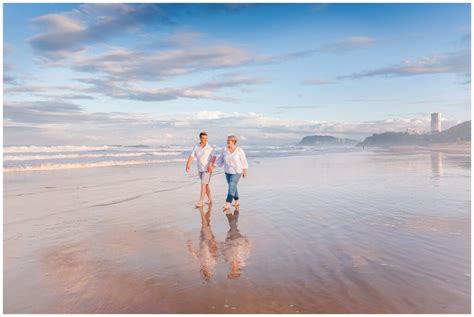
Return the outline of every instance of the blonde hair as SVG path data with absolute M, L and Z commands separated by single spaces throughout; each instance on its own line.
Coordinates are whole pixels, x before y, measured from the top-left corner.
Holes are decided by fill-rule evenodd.
M 230 141 L 232 141 L 235 145 L 237 142 L 237 137 L 233 135 L 229 135 L 227 139 Z

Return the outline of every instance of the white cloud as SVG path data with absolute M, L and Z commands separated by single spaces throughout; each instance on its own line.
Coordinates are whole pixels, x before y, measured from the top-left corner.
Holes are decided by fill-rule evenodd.
M 240 66 L 251 63 L 254 59 L 249 53 L 242 49 L 229 46 L 216 46 L 212 47 L 203 47 L 183 48 L 163 51 L 147 52 L 121 48 L 117 48 L 92 57 L 85 56 L 77 54 L 73 56 L 70 66 L 77 71 L 102 74 L 116 78 L 155 81 L 169 77 L 187 74 L 199 71 L 222 69 Z
M 74 139 L 81 140 L 81 136 L 87 135 L 94 137 L 87 140 L 90 144 L 111 144 L 119 141 L 130 144 L 145 143 L 157 137 L 154 142 L 171 143 L 187 143 L 193 141 L 201 130 L 205 130 L 216 143 L 223 141 L 227 135 L 245 136 L 247 143 L 272 142 L 277 143 L 298 141 L 302 136 L 318 134 L 341 136 L 359 139 L 365 136 L 386 131 L 405 131 L 408 127 L 429 131 L 430 116 L 425 114 L 412 118 L 389 118 L 385 120 L 354 122 L 331 122 L 315 120 L 294 120 L 278 118 L 254 112 L 245 112 L 202 111 L 193 113 L 182 113 L 154 115 L 144 113 L 96 112 L 88 112 L 78 105 L 62 102 L 22 103 L 6 103 L 4 108 L 5 144 L 12 144 L 33 140 L 39 144 L 61 144 L 61 134 L 65 137 L 64 142 Z M 455 120 L 444 119 L 442 127 L 447 128 L 460 122 Z
M 146 101 L 163 101 L 172 100 L 180 98 L 201 99 L 217 100 L 227 102 L 238 102 L 239 98 L 219 96 L 214 93 L 223 89 L 234 87 L 242 87 L 260 84 L 266 81 L 261 78 L 255 78 L 241 77 L 230 79 L 222 79 L 219 81 L 212 81 L 191 86 L 173 87 L 164 87 L 146 88 L 135 83 L 119 81 L 115 81 L 112 79 L 79 79 L 79 81 L 90 86 L 83 89 L 83 92 L 88 93 L 101 94 L 113 98 Z
M 38 54 L 48 59 L 55 60 L 68 57 L 72 53 L 84 50 L 87 45 L 103 41 L 109 37 L 122 32 L 134 30 L 140 26 L 147 23 L 152 19 L 156 19 L 160 17 L 161 12 L 158 6 L 151 4 L 130 5 L 128 4 L 83 4 L 76 10 L 53 14 L 49 14 L 33 18 L 34 25 L 42 29 L 42 31 L 29 39 L 29 42 Z
M 449 53 L 435 54 L 415 60 L 405 60 L 398 64 L 392 66 L 377 68 L 365 71 L 353 73 L 349 75 L 339 76 L 338 79 L 356 79 L 379 76 L 384 77 L 409 76 L 417 75 L 450 73 L 463 74 L 470 73 L 471 63 L 470 65 L 471 53 L 470 49 L 464 49 L 462 50 Z

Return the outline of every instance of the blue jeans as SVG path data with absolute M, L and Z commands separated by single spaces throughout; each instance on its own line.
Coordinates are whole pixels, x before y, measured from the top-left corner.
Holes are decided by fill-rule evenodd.
M 241 176 L 241 174 L 231 174 L 225 173 L 226 178 L 228 185 L 228 192 L 226 200 L 226 202 L 230 203 L 234 200 L 239 200 L 239 196 L 237 186 Z

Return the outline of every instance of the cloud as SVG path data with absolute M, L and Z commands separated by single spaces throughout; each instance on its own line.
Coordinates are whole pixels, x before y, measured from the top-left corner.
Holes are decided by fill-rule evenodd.
M 46 94 L 42 94 L 38 96 L 49 98 L 54 98 L 60 100 L 92 100 L 96 99 L 96 98 L 90 95 L 82 94 L 62 94 L 56 95 Z
M 60 118 L 67 118 L 67 122 L 71 122 L 71 117 L 73 117 L 81 111 L 81 107 L 73 104 L 58 102 L 23 102 L 19 103 L 5 103 L 3 108 L 4 114 L 4 120 L 22 123 L 54 123 L 61 122 Z
M 317 106 L 280 106 L 275 108 L 279 109 L 286 110 L 305 109 L 311 109 L 320 108 Z
M 158 6 L 153 4 L 142 4 L 138 5 L 126 4 L 83 4 L 76 10 L 61 13 L 49 14 L 33 18 L 32 22 L 37 27 L 42 29 L 42 32 L 29 39 L 29 42 L 36 52 L 49 59 L 65 58 L 71 53 L 84 50 L 86 45 L 98 42 L 102 42 L 106 39 L 116 34 L 128 31 L 135 30 L 142 25 L 152 21 L 160 22 L 162 12 Z
M 3 80 L 4 84 L 15 84 L 17 83 L 17 79 L 13 76 L 8 74 L 9 73 L 4 72 L 3 76 Z
M 348 99 L 344 101 L 353 102 L 389 102 L 394 100 L 388 99 L 383 99 L 365 98 L 351 98 L 353 99 Z
M 15 69 L 14 65 L 10 63 L 4 62 L 3 69 L 3 80 L 4 84 L 14 85 L 19 83 L 19 80 L 16 75 L 11 74 L 14 73 Z
M 16 85 L 5 87 L 3 91 L 5 95 L 20 94 L 26 93 L 30 94 L 34 93 L 47 92 L 49 93 L 55 91 L 62 91 L 60 92 L 69 91 L 79 91 L 83 89 L 82 87 L 75 85 L 60 85 L 56 86 L 48 85 L 44 85 L 28 84 L 24 83 L 21 85 Z
M 168 25 L 174 25 L 179 21 L 188 19 L 191 15 L 204 14 L 215 12 L 236 12 L 243 8 L 251 6 L 251 4 L 157 4 L 150 3 L 138 4 L 112 3 L 101 3 L 93 4 L 81 4 L 77 9 L 59 13 L 43 15 L 32 19 L 34 26 L 41 29 L 40 33 L 30 38 L 29 43 L 37 53 L 49 60 L 54 60 L 66 58 L 72 53 L 85 50 L 87 45 L 104 42 L 115 35 L 126 32 L 142 30 L 144 26 L 148 27 Z
M 84 72 L 104 74 L 111 77 L 155 81 L 169 77 L 187 74 L 199 71 L 204 71 L 222 69 L 240 66 L 251 63 L 254 59 L 250 54 L 243 50 L 238 48 L 227 46 L 221 46 L 219 47 L 199 47 L 161 51 L 152 53 L 121 48 L 112 50 L 93 57 L 76 56 L 72 62 L 72 68 L 78 71 Z
M 67 102 L 50 100 L 52 101 L 18 102 L 5 102 L 3 109 L 4 118 L 3 120 L 5 144 L 14 145 L 22 144 L 27 145 L 75 144 L 80 145 L 96 142 L 103 144 L 110 144 L 116 142 L 122 138 L 126 138 L 128 133 L 123 131 L 116 133 L 122 127 L 133 132 L 137 126 L 151 125 L 151 118 L 147 114 L 114 112 L 87 112 L 81 106 Z
M 151 88 L 141 87 L 133 83 L 120 81 L 115 81 L 112 79 L 96 79 L 92 78 L 86 79 L 79 79 L 77 80 L 90 86 L 84 89 L 84 92 L 100 94 L 110 97 L 120 99 L 127 99 L 145 101 L 163 101 L 172 100 L 180 98 L 203 99 L 218 100 L 228 102 L 238 102 L 238 98 L 217 96 L 215 92 L 226 88 L 257 85 L 266 82 L 261 78 L 242 77 L 242 78 L 227 79 L 217 80 L 195 85 L 179 87 Z
M 206 99 L 233 102 L 240 100 L 233 96 L 217 96 L 215 91 L 230 87 L 240 87 L 243 92 L 248 91 L 250 86 L 263 82 L 252 80 L 223 80 L 221 84 L 208 82 L 182 87 L 165 87 L 161 86 L 150 88 L 158 82 L 199 72 L 208 72 L 253 65 L 265 65 L 318 53 L 334 53 L 340 50 L 352 50 L 372 44 L 374 39 L 363 36 L 350 37 L 320 46 L 315 49 L 273 56 L 254 54 L 241 47 L 231 45 L 220 42 L 216 44 L 205 42 L 202 34 L 188 30 L 177 32 L 157 40 L 149 45 L 126 48 L 122 47 L 113 47 L 93 52 L 85 48 L 95 43 L 101 43 L 108 38 L 121 32 L 140 30 L 142 26 L 150 22 L 154 23 L 163 16 L 173 16 L 172 7 L 165 5 L 160 6 L 117 4 L 84 4 L 76 10 L 62 13 L 44 15 L 33 19 L 34 23 L 41 28 L 41 32 L 31 38 L 29 42 L 40 56 L 46 57 L 47 65 L 69 68 L 75 71 L 95 75 L 90 79 L 82 79 L 83 83 L 89 84 L 88 88 L 80 89 L 74 94 L 64 95 L 64 99 L 78 99 L 78 95 L 97 93 L 113 98 L 147 101 L 165 101 L 180 98 Z M 26 87 L 6 90 L 7 94 L 26 92 Z M 308 84 L 326 84 L 324 81 L 307 81 Z M 29 84 L 33 92 L 39 92 L 39 88 Z M 187 9 L 193 11 L 194 6 L 190 5 Z M 152 17 L 148 15 L 156 11 L 156 15 Z M 151 33 L 140 33 L 149 37 Z
M 149 44 L 144 46 L 148 48 L 161 49 L 165 49 L 185 47 L 196 46 L 198 41 L 202 39 L 202 34 L 197 32 L 189 31 L 179 31 L 175 33 L 164 39 L 160 39 L 156 40 Z
M 52 101 L 18 102 L 6 102 L 4 105 L 4 119 L 10 126 L 13 122 L 17 124 L 33 124 L 32 127 L 38 127 L 38 124 L 53 124 L 57 125 L 61 124 L 66 125 L 87 123 L 102 124 L 119 124 L 137 122 L 147 122 L 145 119 L 146 115 L 142 114 L 136 114 L 116 112 L 105 113 L 103 112 L 87 112 L 80 106 L 69 102 L 50 100 Z
M 470 73 L 471 64 L 470 63 L 471 53 L 470 49 L 465 49 L 458 51 L 449 53 L 435 54 L 416 60 L 406 60 L 398 64 L 391 66 L 378 68 L 371 70 L 353 73 L 349 75 L 339 76 L 338 79 L 357 79 L 369 77 L 390 77 L 409 76 L 429 74 L 437 74 L 450 73 L 461 74 Z
M 331 122 L 315 120 L 298 120 L 284 119 L 253 112 L 200 111 L 187 113 L 157 114 L 113 112 L 91 112 L 73 103 L 61 101 L 45 101 L 43 102 L 6 102 L 4 108 L 4 124 L 6 128 L 5 144 L 13 144 L 19 140 L 27 140 L 30 144 L 34 140 L 35 144 L 63 144 L 73 140 L 79 144 L 114 144 L 118 143 L 129 144 L 142 143 L 152 135 L 170 135 L 166 139 L 157 141 L 176 144 L 192 142 L 198 132 L 205 128 L 214 141 L 224 140 L 227 134 L 245 135 L 248 139 L 246 143 L 277 142 L 296 142 L 304 136 L 317 134 L 349 137 L 360 139 L 373 133 L 380 133 L 386 131 L 406 131 L 408 127 L 428 131 L 430 123 L 430 114 L 420 114 L 412 118 L 404 118 L 396 117 L 383 120 L 352 122 Z M 460 122 L 456 120 L 443 119 L 443 128 L 447 128 Z M 89 136 L 85 141 L 83 136 Z
M 342 39 L 342 40 L 327 44 L 321 46 L 319 49 L 320 52 L 331 53 L 341 53 L 355 50 L 360 48 L 369 46 L 375 43 L 375 39 L 371 37 L 365 36 L 353 36 L 349 37 Z
M 340 40 L 324 44 L 312 49 L 302 50 L 280 55 L 269 57 L 267 59 L 268 62 L 284 61 L 290 59 L 309 56 L 317 54 L 325 53 L 334 54 L 349 53 L 372 45 L 376 42 L 375 38 L 370 37 L 366 36 L 354 36 L 350 37 L 347 37 Z
M 79 9 L 63 13 L 43 15 L 32 20 L 42 31 L 28 40 L 39 56 L 47 57 L 49 65 L 69 67 L 77 71 L 92 73 L 99 73 L 111 76 L 143 80 L 162 80 L 169 77 L 183 75 L 196 72 L 253 65 L 264 65 L 320 53 L 338 53 L 350 51 L 373 44 L 375 39 L 365 36 L 353 36 L 329 43 L 320 45 L 316 48 L 272 56 L 251 53 L 240 47 L 221 43 L 212 45 L 203 45 L 202 34 L 188 30 L 181 30 L 162 39 L 153 39 L 152 43 L 144 46 L 137 42 L 137 46 L 145 49 L 115 47 L 104 51 L 85 54 L 87 44 L 102 43 L 111 36 L 128 31 L 138 31 L 142 26 L 151 22 L 159 25 L 167 17 L 176 15 L 174 6 L 145 4 L 141 5 L 123 4 L 84 4 Z M 196 8 L 206 8 L 212 11 L 214 7 L 232 10 L 233 4 L 229 7 L 220 5 L 199 6 L 189 5 L 182 8 L 196 14 Z M 146 37 L 154 38 L 157 34 L 147 33 L 140 33 Z M 139 37 L 138 42 L 143 41 L 143 37 Z
M 222 45 L 198 46 L 200 34 L 188 31 L 175 33 L 164 40 L 159 41 L 152 45 L 160 45 L 161 50 L 151 52 L 144 50 L 117 48 L 112 49 L 94 56 L 86 56 L 82 54 L 75 54 L 71 56 L 70 67 L 78 71 L 83 72 L 104 74 L 111 77 L 152 81 L 161 80 L 171 77 L 198 72 L 223 69 L 282 62 L 289 59 L 302 57 L 318 53 L 333 53 L 352 50 L 372 44 L 375 40 L 368 37 L 351 37 L 313 49 L 272 56 L 253 54 L 241 48 L 228 45 Z M 319 84 L 328 83 L 320 80 Z
M 107 77 L 98 76 L 94 78 L 78 78 L 75 80 L 81 84 L 75 84 L 58 86 L 46 85 L 25 84 L 6 87 L 4 89 L 5 96 L 9 96 L 27 94 L 39 97 L 60 100 L 90 100 L 95 99 L 95 95 L 101 95 L 117 99 L 122 99 L 146 101 L 165 101 L 174 100 L 180 98 L 217 100 L 227 102 L 239 102 L 239 98 L 228 96 L 220 96 L 215 93 L 230 88 L 248 89 L 253 86 L 259 85 L 267 82 L 264 78 L 258 77 L 245 77 L 235 73 L 219 76 L 212 80 L 199 84 L 175 87 L 163 87 L 163 85 L 156 86 L 156 82 L 152 85 L 145 85 L 140 81 L 133 82 Z
M 307 85 L 326 85 L 331 83 L 331 82 L 327 80 L 315 79 L 310 79 L 302 81 L 302 84 Z
M 462 36 L 460 40 L 461 47 L 462 46 L 466 48 L 470 48 L 471 46 L 471 32 L 468 32 Z

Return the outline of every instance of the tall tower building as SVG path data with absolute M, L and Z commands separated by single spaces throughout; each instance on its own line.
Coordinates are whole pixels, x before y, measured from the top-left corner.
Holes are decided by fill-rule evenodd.
M 436 112 L 431 114 L 431 134 L 437 133 L 441 131 L 441 113 Z

